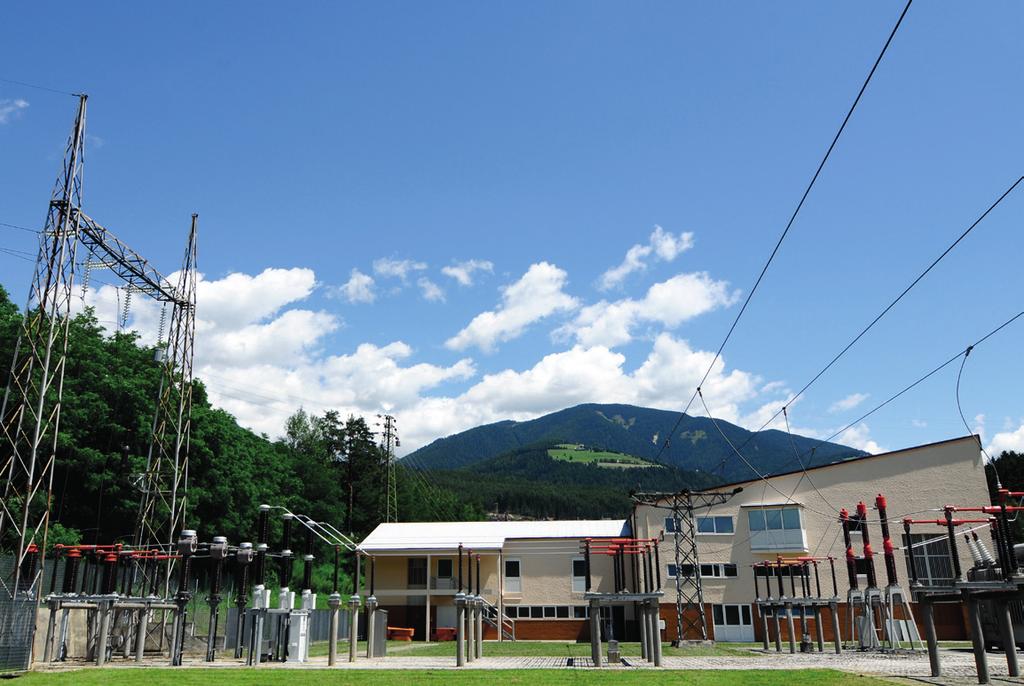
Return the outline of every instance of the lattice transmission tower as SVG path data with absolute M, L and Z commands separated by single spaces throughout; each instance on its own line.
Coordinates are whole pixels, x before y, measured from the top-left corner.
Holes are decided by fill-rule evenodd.
M 390 415 L 377 415 L 383 421 L 383 426 L 381 446 L 386 474 L 386 480 L 385 501 L 383 510 L 385 522 L 398 522 L 398 508 L 395 449 L 400 446 L 396 418 Z
M 37 596 L 44 566 L 31 564 L 38 552 L 46 549 L 66 362 L 73 287 L 79 249 L 91 253 L 82 263 L 108 268 L 133 291 L 173 306 L 168 343 L 157 351 L 162 373 L 147 469 L 138 481 L 142 495 L 135 543 L 172 544 L 184 519 L 186 503 L 196 284 L 196 218 L 194 214 L 185 259 L 174 286 L 143 258 L 82 210 L 82 190 L 87 96 L 81 94 L 73 129 L 50 201 L 45 226 L 40 233 L 38 257 L 0 411 L 0 481 L 3 489 L 0 510 L 0 555 L 13 554 L 16 563 L 11 577 L 0 578 L 0 593 L 12 598 Z
M 680 493 L 638 493 L 633 495 L 634 502 L 642 505 L 670 510 L 673 523 L 673 548 L 675 569 L 676 611 L 676 643 L 685 640 L 690 631 L 694 630 L 701 640 L 707 640 L 707 620 L 704 608 L 703 592 L 700 573 L 700 562 L 696 539 L 696 526 L 694 518 L 694 511 L 725 503 L 742 488 L 730 492 L 712 491 L 684 491 Z

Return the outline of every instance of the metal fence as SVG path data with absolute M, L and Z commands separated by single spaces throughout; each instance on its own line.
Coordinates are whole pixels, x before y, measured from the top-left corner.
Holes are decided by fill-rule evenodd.
M 37 607 L 34 599 L 21 597 L 13 598 L 11 594 L 15 561 L 13 556 L 4 556 L 0 561 L 0 579 L 4 580 L 0 587 L 0 673 L 27 670 L 30 665 Z
M 324 609 L 318 609 L 311 612 L 309 630 L 310 642 L 328 641 L 329 637 L 330 623 L 330 610 Z M 237 629 L 238 607 L 230 607 L 226 614 L 226 621 L 222 620 L 222 625 L 225 631 L 225 646 L 232 647 L 236 645 L 237 639 Z M 341 609 L 338 614 L 339 620 L 338 636 L 339 640 L 347 640 L 350 626 L 349 613 L 348 609 Z M 270 632 L 270 622 L 265 627 L 265 632 Z M 360 631 L 366 631 L 361 626 Z

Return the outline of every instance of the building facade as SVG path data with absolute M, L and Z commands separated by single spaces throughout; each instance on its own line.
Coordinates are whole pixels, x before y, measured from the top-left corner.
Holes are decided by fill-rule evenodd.
M 374 561 L 374 592 L 382 608 L 389 610 L 389 625 L 415 628 L 415 640 L 428 639 L 455 625 L 454 597 L 458 587 L 458 545 L 464 550 L 463 584 L 468 587 L 468 566 L 472 564 L 474 583 L 479 558 L 481 594 L 489 606 L 489 613 L 519 639 L 588 640 L 589 634 L 582 542 L 588 538 L 658 538 L 662 588 L 661 615 L 665 641 L 677 638 L 675 576 L 700 573 L 709 637 L 721 641 L 761 640 L 754 590 L 755 562 L 804 557 L 835 558 L 840 600 L 844 600 L 848 589 L 845 549 L 837 514 L 841 507 L 854 513 L 860 501 L 868 506 L 867 524 L 876 551 L 883 547 L 874 501 L 877 494 L 886 496 L 901 585 L 909 586 L 902 517 L 940 518 L 943 505 L 983 505 L 989 502 L 983 462 L 976 436 L 965 437 L 717 487 L 716 491 L 735 492 L 725 503 L 694 512 L 700 569 L 678 568 L 674 560 L 675 521 L 668 500 L 635 506 L 628 520 L 509 522 L 396 523 L 379 525 L 361 545 Z M 953 575 L 943 528 L 916 528 L 913 539 L 919 576 L 925 583 L 946 581 Z M 963 639 L 968 635 L 960 605 L 936 606 L 937 628 L 941 639 Z M 609 608 L 607 617 L 617 638 L 636 641 L 638 630 L 632 606 Z M 612 559 L 594 557 L 591 565 L 592 591 L 612 592 Z M 823 595 L 832 595 L 832 583 L 827 564 L 820 567 Z M 958 548 L 963 570 L 973 565 L 964 545 Z M 884 562 L 876 555 L 879 584 L 885 584 Z M 494 620 L 485 632 L 486 638 L 499 638 Z M 628 573 L 625 585 L 636 590 L 640 583 Z M 854 531 L 854 549 L 861 554 L 860 532 Z M 846 627 L 845 603 L 840 604 L 841 626 Z M 683 638 L 700 638 L 691 632 Z

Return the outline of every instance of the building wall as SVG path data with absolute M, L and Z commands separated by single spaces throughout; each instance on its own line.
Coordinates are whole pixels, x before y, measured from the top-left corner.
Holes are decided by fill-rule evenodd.
M 852 461 L 799 473 L 739 484 L 744 489 L 726 503 L 697 514 L 733 516 L 734 534 L 697 534 L 697 542 L 701 563 L 735 563 L 738 575 L 734 578 L 701 578 L 705 603 L 749 603 L 754 599 L 753 562 L 806 555 L 835 557 L 839 597 L 845 599 L 848 587 L 844 545 L 837 517 L 838 508 L 845 507 L 852 513 L 860 500 L 868 505 L 868 521 L 879 586 L 886 583 L 881 534 L 874 499 L 879 492 L 887 498 L 890 520 L 913 512 L 915 518 L 942 518 L 942 512 L 928 511 L 947 504 L 980 505 L 989 503 L 981 453 L 973 436 Z M 799 505 L 806 542 L 805 551 L 759 552 L 751 550 L 751 534 L 746 513 L 751 506 L 784 504 L 791 496 L 792 502 Z M 662 533 L 669 510 L 645 506 L 636 507 L 634 525 L 639 537 L 655 537 Z M 659 547 L 665 598 L 671 617 L 668 622 L 674 634 L 675 580 L 669 579 L 667 565 L 673 561 L 673 534 L 667 534 Z M 899 582 L 906 588 L 910 585 L 903 551 L 896 551 Z M 819 568 L 823 595 L 832 596 L 831 576 L 826 562 Z M 898 521 L 890 523 L 894 545 L 902 546 L 903 524 Z M 964 571 L 973 565 L 965 545 L 959 545 L 959 557 Z M 940 536 L 945 529 L 935 526 L 914 527 L 914 532 Z M 946 638 L 962 637 L 963 627 L 948 628 Z M 854 534 L 854 551 L 860 556 L 863 547 L 859 532 Z M 789 594 L 788 578 L 784 587 Z

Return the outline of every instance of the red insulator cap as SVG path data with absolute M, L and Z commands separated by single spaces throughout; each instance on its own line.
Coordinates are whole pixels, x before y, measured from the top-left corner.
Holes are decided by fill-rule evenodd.
M 885 498 L 882 494 L 877 494 L 875 502 L 877 508 L 881 509 L 887 507 L 887 502 Z
M 860 501 L 857 505 L 857 511 L 858 515 L 865 516 L 867 512 L 867 508 L 864 502 Z
M 889 556 L 894 554 L 894 547 L 891 539 L 886 539 L 883 543 L 883 548 L 885 555 Z

